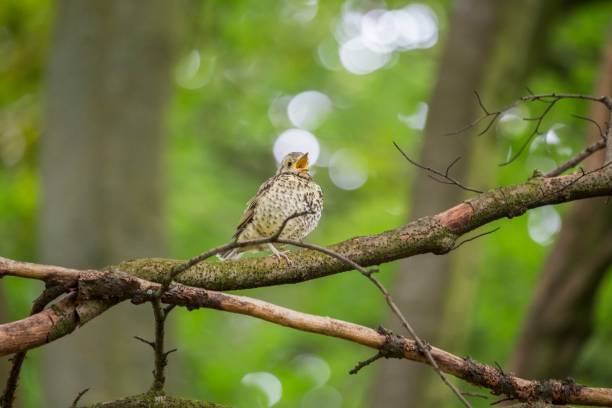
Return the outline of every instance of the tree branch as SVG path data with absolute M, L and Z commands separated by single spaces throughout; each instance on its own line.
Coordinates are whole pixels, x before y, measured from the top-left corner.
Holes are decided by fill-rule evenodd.
M 251 316 L 290 328 L 343 339 L 382 351 L 387 342 L 387 335 L 363 326 L 331 318 L 302 313 L 255 299 L 176 284 L 172 284 L 168 290 L 161 298 L 164 303 L 187 307 L 188 309 L 209 308 Z M 570 380 L 533 381 L 506 374 L 497 368 L 476 362 L 468 358 L 462 358 L 432 346 L 429 351 L 442 371 L 478 386 L 488 388 L 494 395 L 502 395 L 521 401 L 545 400 L 557 404 L 575 404 L 605 406 L 612 406 L 612 389 L 584 387 L 576 384 Z M 160 284 L 149 282 L 117 271 L 108 273 L 108 280 L 104 283 L 89 271 L 79 284 L 84 288 L 87 295 L 99 295 L 98 290 L 107 294 L 110 280 L 115 288 L 124 288 L 124 295 L 129 295 L 135 303 L 146 301 L 150 295 L 159 290 Z M 44 330 L 50 336 L 72 324 L 72 317 L 77 314 L 75 299 L 65 299 L 59 302 L 62 312 L 57 314 L 61 317 L 48 324 L 50 320 L 46 312 L 53 308 L 47 309 L 39 314 L 20 321 L 0 326 L 0 355 L 4 352 L 4 334 L 8 332 L 21 336 L 23 327 L 30 327 L 30 332 L 38 333 Z M 403 348 L 403 358 L 429 365 L 427 357 L 423 354 L 415 341 L 400 337 Z M 35 325 L 42 326 L 33 331 Z
M 331 250 L 349 258 L 359 265 L 366 267 L 425 253 L 445 254 L 449 251 L 460 236 L 492 221 L 506 217 L 510 218 L 521 215 L 528 209 L 591 197 L 612 195 L 612 165 L 584 175 L 578 172 L 568 175 L 548 178 L 536 177 L 522 184 L 494 189 L 459 204 L 439 214 L 420 218 L 401 227 L 374 235 L 355 238 L 327 247 Z M 242 259 L 237 261 L 201 263 L 182 273 L 176 278 L 177 282 L 192 286 L 221 290 L 233 290 L 300 282 L 350 270 L 350 266 L 341 261 L 316 252 L 307 250 L 288 253 L 291 264 L 272 257 Z M 12 261 L 0 258 L 0 276 L 17 274 L 23 277 L 63 283 L 68 287 L 75 287 L 80 271 L 57 267 L 38 268 L 33 264 L 27 264 L 23 273 Z M 119 270 L 156 282 L 163 282 L 171 268 L 184 263 L 182 261 L 156 258 L 147 258 L 127 261 L 108 268 Z
M 545 174 L 546 177 L 552 177 L 557 176 L 561 174 L 567 170 L 576 166 L 588 157 L 594 153 L 606 147 L 607 139 L 602 139 L 588 146 L 582 151 L 569 159 L 556 168 Z
M 451 250 L 459 236 L 497 219 L 518 216 L 530 208 L 585 198 L 612 195 L 612 165 L 593 172 L 548 178 L 536 177 L 523 184 L 491 190 L 434 216 L 423 217 L 399 228 L 372 236 L 353 238 L 328 248 L 365 267 L 428 252 L 442 254 Z M 48 282 L 60 282 L 67 288 L 79 288 L 79 293 L 83 295 L 86 281 L 95 281 L 104 286 L 106 292 L 97 294 L 97 300 L 81 300 L 77 305 L 74 293 L 35 316 L 5 325 L 0 325 L 0 356 L 26 350 L 47 343 L 65 335 L 120 301 L 132 297 L 126 286 L 113 286 L 116 274 L 139 276 L 151 281 L 163 281 L 169 269 L 184 262 L 165 259 L 143 259 L 124 262 L 105 271 L 80 271 L 66 268 L 19 262 L 0 257 L 0 277 L 10 275 L 39 279 Z M 288 256 L 293 262 L 289 265 L 272 257 L 248 259 L 232 262 L 198 264 L 176 278 L 179 282 L 192 286 L 201 286 L 223 290 L 240 289 L 304 281 L 352 269 L 346 263 L 316 252 L 307 250 L 293 252 Z M 150 300 L 152 292 L 143 301 Z M 14 333 L 21 333 L 17 338 Z
M 13 356 L 11 369 L 3 392 L 0 398 L 0 407 L 5 408 L 11 408 L 13 405 L 18 384 L 19 377 L 23 363 L 26 357 L 26 351 L 21 351 Z M 45 308 L 47 304 L 66 291 L 62 286 L 51 286 L 46 288 L 42 293 L 33 303 L 30 314 L 31 316 L 40 312 Z

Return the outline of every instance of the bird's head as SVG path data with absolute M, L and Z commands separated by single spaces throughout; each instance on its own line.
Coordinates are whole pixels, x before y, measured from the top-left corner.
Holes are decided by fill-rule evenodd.
M 304 176 L 309 174 L 308 171 L 308 153 L 293 152 L 286 155 L 283 159 L 277 172 L 277 174 L 290 173 Z

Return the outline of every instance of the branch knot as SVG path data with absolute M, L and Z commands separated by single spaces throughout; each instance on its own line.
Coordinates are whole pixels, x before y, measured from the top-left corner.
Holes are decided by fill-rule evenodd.
M 381 326 L 378 326 L 377 332 L 385 336 L 385 341 L 382 346 L 379 350 L 381 357 L 388 358 L 396 358 L 401 359 L 405 357 L 405 350 L 406 342 L 404 338 Z

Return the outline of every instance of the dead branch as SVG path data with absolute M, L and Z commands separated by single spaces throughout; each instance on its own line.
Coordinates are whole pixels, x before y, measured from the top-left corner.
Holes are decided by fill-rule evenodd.
M 165 303 L 186 307 L 190 309 L 209 308 L 251 316 L 287 327 L 328 336 L 340 338 L 379 350 L 383 349 L 388 337 L 373 329 L 336 319 L 303 313 L 255 299 L 176 284 L 172 284 L 161 300 Z M 497 368 L 483 364 L 467 358 L 463 358 L 432 346 L 429 351 L 442 371 L 478 386 L 488 388 L 494 395 L 504 395 L 518 401 L 544 400 L 556 404 L 568 404 L 606 406 L 612 406 L 612 389 L 585 387 L 576 384 L 570 380 L 557 380 L 535 381 L 524 379 L 503 372 Z M 123 288 L 124 294 L 130 296 L 134 302 L 148 301 L 149 296 L 159 290 L 160 284 L 150 282 L 119 272 L 109 272 L 106 281 L 102 281 L 88 271 L 80 282 L 86 294 L 95 295 L 108 292 L 108 287 Z M 71 324 L 70 319 L 77 313 L 74 298 L 60 301 L 62 311 L 55 314 L 61 317 L 45 328 L 48 335 L 58 330 L 65 330 L 65 324 Z M 36 315 L 22 321 L 0 325 L 0 340 L 3 333 L 10 332 L 22 336 L 22 328 L 48 324 L 49 318 Z M 404 350 L 403 358 L 429 365 L 428 360 L 414 340 L 401 337 Z M 39 314 L 45 314 L 50 307 Z M 31 331 L 39 333 L 40 329 Z
M 5 408 L 11 408 L 13 405 L 18 384 L 19 377 L 23 363 L 26 357 L 26 351 L 22 351 L 13 355 L 11 369 L 3 392 L 0 398 L 0 407 Z M 46 306 L 50 302 L 66 291 L 62 286 L 52 286 L 45 289 L 42 293 L 33 303 L 30 314 L 32 316 L 42 311 Z

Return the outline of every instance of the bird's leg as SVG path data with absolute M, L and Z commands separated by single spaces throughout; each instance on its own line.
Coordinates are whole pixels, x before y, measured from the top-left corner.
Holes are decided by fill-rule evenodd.
M 284 252 L 278 250 L 272 243 L 268 243 L 267 245 L 268 245 L 274 256 L 280 259 L 281 258 L 283 258 L 289 265 L 293 263 L 292 262 Z

